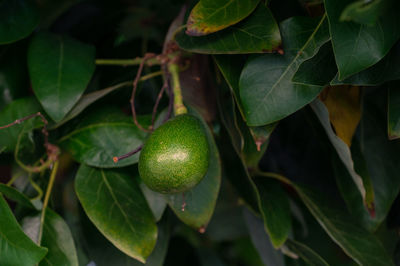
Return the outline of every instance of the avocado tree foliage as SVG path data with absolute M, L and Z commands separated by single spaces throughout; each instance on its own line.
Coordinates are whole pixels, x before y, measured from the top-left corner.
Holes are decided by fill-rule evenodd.
M 400 265 L 400 241 L 398 233 L 400 225 L 400 141 L 400 48 L 400 2 L 396 0 L 231 0 L 169 1 L 0 0 L 0 265 L 364 265 Z M 163 194 L 154 191 L 141 180 L 139 169 L 157 187 L 158 177 L 182 176 L 196 172 L 196 181 L 177 189 L 161 185 Z M 168 157 L 172 152 L 163 150 L 167 144 L 180 146 L 180 142 L 188 143 L 201 161 L 190 165 L 169 163 L 183 156 Z M 167 129 L 176 137 L 172 141 L 169 134 L 151 135 L 166 122 L 184 123 L 185 119 L 173 119 L 179 115 L 193 118 L 196 124 Z M 147 148 L 141 167 L 137 164 L 148 139 L 158 139 Z

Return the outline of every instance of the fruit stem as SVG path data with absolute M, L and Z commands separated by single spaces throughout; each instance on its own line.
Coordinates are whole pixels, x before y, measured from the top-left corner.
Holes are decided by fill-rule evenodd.
M 179 77 L 179 66 L 175 63 L 171 63 L 168 65 L 168 69 L 171 75 L 172 79 L 173 88 L 174 100 L 174 111 L 175 115 L 178 115 L 187 113 L 187 110 L 183 103 L 182 95 Z
M 54 183 L 58 168 L 59 163 L 57 159 L 52 166 L 52 170 L 50 176 L 49 181 L 46 192 L 43 204 L 41 216 L 40 221 L 40 226 L 38 240 L 38 241 L 39 246 L 41 242 L 43 229 L 44 225 L 46 210 L 50 197 L 51 193 Z
M 139 65 L 142 63 L 143 59 L 144 58 L 136 57 L 138 58 L 130 59 L 96 59 L 95 61 L 96 65 L 103 65 L 130 66 Z M 146 61 L 146 64 L 150 66 L 154 65 L 158 65 L 162 64 L 162 62 L 159 58 L 155 57 Z

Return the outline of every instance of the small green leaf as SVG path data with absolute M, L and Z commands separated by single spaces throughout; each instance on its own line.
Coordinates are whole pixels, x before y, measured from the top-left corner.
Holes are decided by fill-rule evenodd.
M 389 4 L 392 0 L 371 0 L 369 1 L 359 0 L 347 5 L 341 14 L 340 21 L 352 21 L 370 26 L 373 26 L 377 21 L 380 16 L 382 16 L 386 8 L 388 8 Z
M 28 52 L 28 67 L 33 89 L 36 96 L 45 110 L 52 119 L 57 122 L 61 121 L 64 117 L 72 108 L 79 99 L 83 93 L 90 80 L 95 68 L 95 47 L 84 44 L 65 36 L 54 35 L 47 33 L 40 33 L 33 38 L 30 44 Z
M 40 266 L 63 265 L 78 266 L 78 259 L 75 246 L 70 229 L 64 220 L 57 214 L 51 210 L 47 208 L 43 229 L 43 234 L 41 242 L 41 245 L 48 248 L 48 252 L 43 261 L 39 264 Z
M 14 42 L 24 38 L 28 36 L 35 28 L 39 22 L 39 15 L 37 7 L 34 0 L 30 0 L 4 0 L 0 2 L 0 44 L 4 44 Z
M 30 199 L 24 194 L 20 192 L 14 188 L 1 183 L 0 184 L 0 194 L 1 192 L 4 196 L 13 201 L 31 209 L 35 210 L 37 209 L 32 203 Z
M 400 28 L 394 25 L 399 25 L 400 19 L 398 12 L 400 5 L 400 1 L 392 1 L 386 10 L 373 26 L 368 26 L 352 22 L 344 22 L 339 20 L 342 13 L 349 1 L 347 0 L 325 0 L 325 8 L 328 16 L 334 52 L 339 72 L 339 80 L 342 80 L 363 70 L 375 64 L 386 55 L 400 36 Z
M 289 239 L 288 239 L 285 244 L 290 250 L 294 252 L 299 256 L 305 261 L 307 265 L 312 266 L 328 266 L 329 264 L 319 255 L 314 251 L 307 246 L 299 242 Z
M 281 39 L 279 29 L 277 24 L 269 9 L 265 5 L 260 5 L 253 14 L 241 22 L 224 30 L 206 36 L 198 37 L 186 35 L 183 29 L 177 34 L 175 38 L 179 46 L 183 49 L 192 52 L 210 54 L 236 54 L 257 53 L 270 52 L 278 50 L 281 43 Z
M 13 265 L 30 266 L 35 265 L 41 261 L 46 254 L 47 250 L 48 249 L 37 246 L 29 237 L 25 235 L 4 198 L 0 194 L 0 265 Z
M 276 249 L 285 243 L 291 229 L 291 221 L 289 199 L 286 193 L 281 186 L 278 181 L 264 177 L 257 177 L 253 179 L 258 191 L 259 206 L 264 222 L 265 228 L 273 245 Z
M 20 119 L 26 116 L 34 114 L 42 110 L 39 103 L 32 97 L 28 98 L 24 98 L 16 100 L 12 102 L 3 109 L 0 113 L 0 127 L 14 122 L 18 119 Z M 0 148 L 6 147 L 5 151 L 10 152 L 14 150 L 19 136 L 21 132 L 28 132 L 36 128 L 43 126 L 43 124 L 40 118 L 37 117 L 12 126 L 8 128 L 0 130 Z
M 191 12 L 187 22 L 187 34 L 194 36 L 200 36 L 212 33 L 223 29 L 238 22 L 248 16 L 256 7 L 259 1 L 260 0 L 200 0 Z
M 113 157 L 125 154 L 133 150 L 142 145 L 147 135 L 135 126 L 131 117 L 126 116 L 120 109 L 108 107 L 91 113 L 84 118 L 81 124 L 76 126 L 74 130 L 68 134 L 63 136 L 59 141 L 60 146 L 68 150 L 77 161 L 91 166 L 104 168 L 121 167 L 137 163 L 140 152 L 134 155 L 118 162 L 114 164 Z
M 181 221 L 190 226 L 196 229 L 204 230 L 211 219 L 216 204 L 221 182 L 221 163 L 219 154 L 211 132 L 208 126 L 199 114 L 199 113 L 190 107 L 189 112 L 199 118 L 201 121 L 207 136 L 210 151 L 209 166 L 208 170 L 202 181 L 192 189 L 184 193 L 184 197 L 182 194 L 165 195 L 166 199 L 169 205 Z M 183 202 L 187 203 L 185 205 L 184 211 L 182 211 Z
M 121 171 L 92 168 L 82 164 L 78 171 L 75 182 L 75 189 L 78 197 L 86 213 L 102 234 L 118 248 L 126 254 L 142 262 L 150 255 L 156 243 L 157 235 L 157 229 L 153 215 L 137 183 L 132 177 Z
M 323 88 L 320 86 L 311 86 L 292 83 L 292 78 L 298 69 L 301 63 L 315 55 L 318 51 L 320 47 L 330 39 L 327 22 L 325 16 L 321 19 L 299 17 L 291 18 L 281 23 L 285 55 L 269 54 L 249 59 L 241 73 L 239 86 L 240 88 L 240 96 L 247 124 L 251 126 L 259 126 L 273 123 L 289 115 L 298 110 L 313 100 Z

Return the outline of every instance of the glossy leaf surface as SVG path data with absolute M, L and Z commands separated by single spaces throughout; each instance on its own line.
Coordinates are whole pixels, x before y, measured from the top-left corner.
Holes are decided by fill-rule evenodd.
M 321 46 L 329 40 L 327 24 L 325 17 L 315 19 L 298 17 L 296 18 L 291 18 L 281 23 L 285 55 L 265 55 L 254 58 L 250 58 L 242 72 L 240 78 L 240 95 L 247 124 L 251 126 L 258 126 L 273 123 L 291 114 L 310 102 L 318 95 L 322 88 L 319 86 L 309 86 L 292 83 L 292 77 L 296 72 L 301 63 L 315 55 Z
M 116 170 L 107 170 L 89 167 L 85 165 L 81 165 L 78 171 L 75 182 L 75 189 L 78 197 L 86 213 L 102 234 L 118 248 L 126 254 L 142 262 L 150 255 L 156 243 L 157 235 L 157 229 L 153 215 L 136 181 L 130 176 L 123 172 Z
M 278 26 L 270 10 L 265 5 L 260 5 L 250 16 L 241 22 L 228 28 L 206 36 L 196 37 L 190 36 L 185 33 L 183 29 L 176 35 L 176 40 L 178 44 L 182 49 L 196 53 L 215 54 L 236 54 L 257 53 L 270 52 L 278 50 L 281 43 L 281 39 Z
M 34 92 L 36 96 L 49 116 L 56 122 L 60 121 L 71 109 L 81 96 L 90 80 L 95 68 L 95 51 L 94 47 L 84 44 L 65 36 L 59 36 L 46 33 L 42 33 L 35 36 L 31 41 L 28 53 L 28 66 Z
M 25 235 L 4 198 L 0 194 L 0 265 L 13 265 L 30 266 L 39 263 L 47 253 L 47 249 L 40 247 L 33 242 L 29 237 Z
M 187 31 L 188 35 L 199 36 L 209 34 L 218 31 L 236 23 L 248 16 L 256 7 L 259 1 L 260 0 L 200 0 L 190 13 L 187 23 L 188 28 Z

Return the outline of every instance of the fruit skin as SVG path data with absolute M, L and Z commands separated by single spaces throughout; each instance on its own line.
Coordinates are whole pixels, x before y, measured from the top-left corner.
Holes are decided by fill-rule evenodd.
M 144 183 L 151 189 L 157 192 L 164 193 L 177 193 L 186 191 L 190 189 L 200 182 L 207 172 L 209 159 L 209 147 L 205 131 L 199 119 L 189 114 L 183 114 L 172 118 L 153 132 L 146 142 L 140 154 L 139 161 L 139 174 Z

